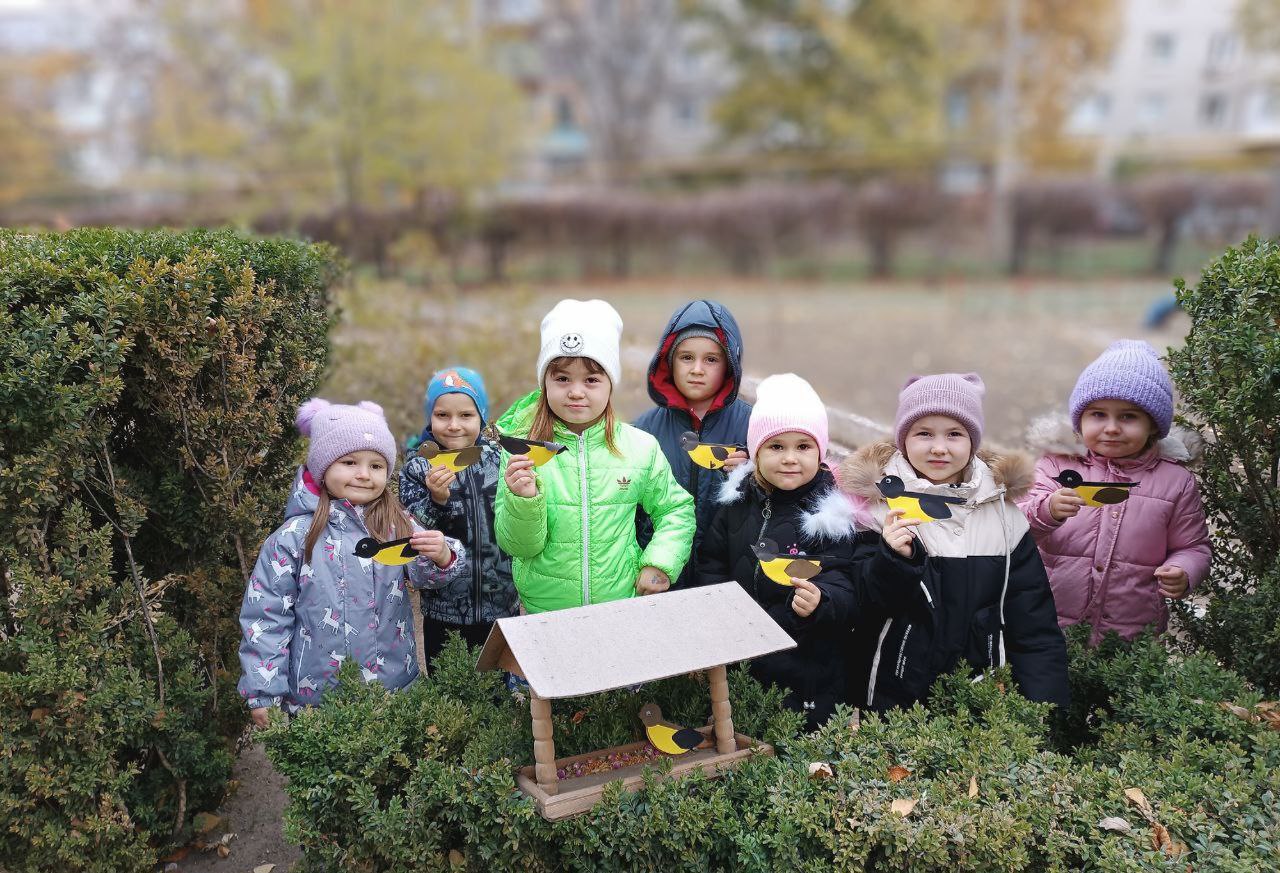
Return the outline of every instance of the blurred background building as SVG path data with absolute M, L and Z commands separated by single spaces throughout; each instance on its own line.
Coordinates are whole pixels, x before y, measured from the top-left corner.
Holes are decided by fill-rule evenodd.
M 1121 5 L 1120 31 L 1108 64 L 1087 77 L 1087 84 L 1068 121 L 1067 134 L 1093 141 L 1097 149 L 1097 166 L 1104 175 L 1113 171 L 1117 162 L 1132 157 L 1222 158 L 1280 144 L 1280 60 L 1272 53 L 1251 50 L 1239 27 L 1239 3 L 1198 0 L 1126 0 Z
M 930 275 L 1057 270 L 1085 250 L 1100 270 L 1124 246 L 1151 246 L 1151 256 L 1116 255 L 1119 270 L 1169 272 L 1186 242 L 1211 246 L 1247 230 L 1280 228 L 1280 0 L 959 0 L 905 4 L 883 0 L 442 0 L 426 4 L 404 0 L 0 0 L 0 218 L 12 224 L 236 223 L 334 240 L 381 270 L 398 268 L 397 244 L 409 233 L 427 241 L 454 280 L 726 269 L 734 273 L 825 275 L 845 269 L 882 276 L 906 267 Z

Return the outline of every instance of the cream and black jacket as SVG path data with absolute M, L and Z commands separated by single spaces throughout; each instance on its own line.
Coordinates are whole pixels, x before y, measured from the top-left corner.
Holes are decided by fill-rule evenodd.
M 855 630 L 850 695 L 855 704 L 878 710 L 926 701 L 933 681 L 964 662 L 976 671 L 1008 662 L 1021 692 L 1030 699 L 1065 705 L 1069 700 L 1066 651 L 1046 573 L 1025 518 L 1013 501 L 1032 486 L 1034 470 L 1030 457 L 1015 453 L 999 456 L 981 451 L 969 464 L 962 483 L 954 486 L 934 485 L 918 475 L 891 443 L 878 443 L 863 448 L 845 462 L 840 477 L 842 489 L 860 504 L 862 520 L 876 530 L 882 529 L 888 508 L 876 485 L 887 473 L 901 478 L 908 490 L 964 498 L 963 505 L 950 505 L 952 516 L 917 526 L 917 546 L 911 559 L 900 558 L 881 543 L 862 547 L 875 548 L 895 562 L 896 572 L 915 588 L 904 607 L 861 614 Z

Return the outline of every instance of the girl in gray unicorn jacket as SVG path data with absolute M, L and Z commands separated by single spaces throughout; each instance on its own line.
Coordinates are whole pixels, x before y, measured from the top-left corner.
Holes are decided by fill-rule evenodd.
M 285 512 L 286 522 L 266 539 L 247 585 L 240 615 L 242 638 L 239 653 L 243 674 L 238 686 L 257 726 L 267 726 L 269 708 L 282 705 L 292 712 L 303 706 L 318 703 L 326 689 L 336 684 L 338 671 L 347 658 L 356 661 L 366 682 L 378 681 L 392 691 L 410 684 L 418 675 L 411 608 L 405 595 L 405 581 L 419 588 L 444 584 L 470 567 L 458 541 L 416 525 L 386 484 L 396 459 L 396 446 L 379 405 L 366 401 L 350 407 L 314 398 L 299 408 L 296 421 L 300 433 L 311 438 L 306 463 L 299 471 Z M 356 543 L 368 536 L 383 542 L 407 537 L 417 557 L 402 565 L 389 565 L 355 555 Z

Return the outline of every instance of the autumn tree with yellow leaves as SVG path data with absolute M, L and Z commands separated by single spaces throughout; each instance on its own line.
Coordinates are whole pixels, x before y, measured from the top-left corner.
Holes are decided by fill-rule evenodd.
M 486 60 L 481 36 L 470 30 L 466 4 L 455 0 L 425 4 L 408 0 L 350 3 L 339 0 L 244 0 L 236 15 L 202 5 L 165 0 L 160 14 L 168 48 L 155 80 L 154 112 L 148 122 L 153 150 L 186 176 L 184 184 L 236 190 L 258 208 L 311 209 L 338 206 L 354 214 L 369 206 L 405 205 L 435 190 L 465 195 L 495 184 L 505 175 L 519 141 L 521 100 L 514 86 Z
M 728 138 L 767 151 L 857 155 L 877 166 L 920 165 L 957 146 L 984 155 L 993 149 L 1006 9 L 1004 0 L 921 0 L 907 4 L 890 0 L 741 0 L 734 10 L 705 13 L 715 35 L 712 44 L 736 70 L 736 82 L 717 107 L 717 118 Z M 1114 36 L 1114 0 L 1040 0 L 1021 4 L 1021 40 L 1017 48 L 1017 130 L 1026 154 L 1049 156 L 1081 75 L 1104 62 Z

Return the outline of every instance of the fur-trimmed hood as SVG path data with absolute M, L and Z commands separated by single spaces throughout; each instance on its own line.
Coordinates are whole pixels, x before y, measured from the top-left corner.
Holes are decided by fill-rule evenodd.
M 1026 453 L 1014 451 L 998 453 L 981 448 L 966 470 L 964 480 L 975 491 L 974 501 L 981 502 L 995 495 L 986 493 L 984 471 L 989 472 L 991 491 L 996 492 L 1003 488 L 1006 501 L 1014 501 L 1025 495 L 1035 482 L 1034 460 Z M 841 489 L 850 495 L 865 501 L 873 501 L 882 499 L 877 487 L 887 468 L 899 452 L 894 443 L 883 441 L 864 446 L 844 461 L 837 476 Z
M 857 530 L 855 506 L 845 494 L 835 485 L 833 472 L 827 470 L 833 481 L 825 491 L 817 492 L 809 496 L 799 514 L 802 533 L 807 537 L 831 540 L 851 539 Z M 720 486 L 717 496 L 717 504 L 724 506 L 731 505 L 744 499 L 748 489 L 757 487 L 752 476 L 755 470 L 754 463 L 749 461 L 736 467 Z
M 1037 455 L 1053 454 L 1082 458 L 1089 457 L 1089 451 L 1074 428 L 1069 415 L 1061 411 L 1039 416 L 1028 426 L 1025 437 L 1028 448 Z M 1204 439 L 1198 432 L 1175 425 L 1167 436 L 1156 443 L 1160 459 L 1192 466 L 1197 465 L 1203 455 Z

